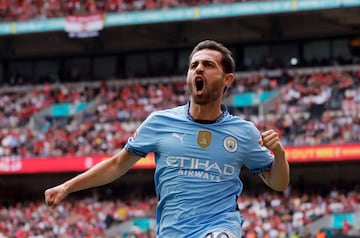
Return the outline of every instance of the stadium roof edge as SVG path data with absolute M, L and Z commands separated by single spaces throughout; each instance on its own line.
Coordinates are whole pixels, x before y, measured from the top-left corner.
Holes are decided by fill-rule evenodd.
M 160 10 L 139 11 L 120 13 L 111 13 L 104 15 L 104 27 L 126 26 L 130 25 L 185 21 L 190 21 L 210 19 L 233 17 L 256 15 L 262 15 L 278 13 L 283 13 L 299 11 L 321 10 L 348 7 L 360 7 L 360 0 L 337 0 L 333 1 L 321 0 L 315 1 L 293 0 L 277 0 L 266 2 L 246 2 L 222 5 L 210 5 L 193 7 L 189 7 Z M 55 18 L 46 20 L 35 20 L 23 22 L 8 22 L 0 23 L 0 35 L 7 35 L 35 33 L 54 31 L 64 31 L 67 18 Z

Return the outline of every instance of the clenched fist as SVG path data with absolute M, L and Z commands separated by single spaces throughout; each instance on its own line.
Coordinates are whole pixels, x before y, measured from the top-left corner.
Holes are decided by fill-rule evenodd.
M 62 184 L 57 186 L 46 190 L 44 196 L 45 194 L 45 203 L 49 206 L 53 208 L 55 208 L 68 194 L 67 192 L 64 184 Z
M 259 139 L 259 144 L 262 146 L 264 146 L 275 153 L 280 152 L 284 150 L 281 144 L 279 136 L 277 132 L 272 129 L 261 133 L 261 139 Z

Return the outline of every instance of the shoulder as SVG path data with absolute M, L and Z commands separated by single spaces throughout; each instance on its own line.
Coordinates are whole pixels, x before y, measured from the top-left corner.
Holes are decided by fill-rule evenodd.
M 178 106 L 173 108 L 156 111 L 152 112 L 148 117 L 147 120 L 156 120 L 170 118 L 184 117 L 185 116 L 185 112 L 186 110 L 185 105 L 181 105 L 183 106 Z
M 239 116 L 228 113 L 228 115 L 226 117 L 226 121 L 233 123 L 235 123 L 242 126 L 242 128 L 256 129 L 254 122 L 247 120 Z
M 234 132 L 241 137 L 245 137 L 242 139 L 249 139 L 254 136 L 257 138 L 259 134 L 259 131 L 254 122 L 247 120 L 243 119 L 242 117 L 230 114 L 227 114 L 225 122 L 230 125 L 229 126 L 231 125 L 231 128 L 233 128 L 233 132 Z

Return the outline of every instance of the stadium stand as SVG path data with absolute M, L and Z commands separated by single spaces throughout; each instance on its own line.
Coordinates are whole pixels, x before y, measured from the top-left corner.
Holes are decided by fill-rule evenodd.
M 103 82 L 93 86 L 81 86 L 63 85 L 53 89 L 51 85 L 43 85 L 43 90 L 34 90 L 30 92 L 2 92 L 0 102 L 2 114 L 2 126 L 1 137 L 0 155 L 5 156 L 12 156 L 24 158 L 31 157 L 51 157 L 55 156 L 111 154 L 123 145 L 139 123 L 154 110 L 158 110 L 186 103 L 185 85 L 184 81 L 162 82 L 127 85 L 115 82 L 110 84 Z M 270 81 L 267 77 L 259 76 L 251 76 L 239 79 L 231 90 L 231 94 L 250 92 L 279 91 L 278 95 L 271 111 L 266 114 L 266 118 L 253 113 L 242 115 L 254 122 L 261 131 L 267 128 L 277 128 L 282 137 L 284 145 L 297 145 L 343 144 L 360 142 L 359 130 L 359 115 L 360 103 L 357 93 L 359 89 L 360 71 L 349 72 L 333 71 L 325 73 L 298 74 L 294 76 L 288 76 L 286 82 L 281 82 L 279 78 L 273 77 Z M 49 106 L 65 103 L 88 103 L 93 106 L 76 116 L 66 115 L 59 120 L 48 114 L 43 114 L 39 121 L 47 121 L 41 128 L 30 123 L 30 118 L 35 112 L 39 112 Z M 241 115 L 238 108 L 234 108 L 235 113 Z M 33 142 L 30 146 L 27 141 Z
M 194 1 L 180 1 L 176 0 L 158 1 L 149 0 L 131 1 L 109 0 L 104 1 L 96 0 L 54 0 L 50 1 L 36 0 L 29 0 L 27 1 L 18 0 L 14 1 L 1 1 L 0 8 L 0 21 L 22 21 L 38 19 L 47 19 L 67 16 L 68 15 L 88 15 L 100 13 L 120 13 L 130 11 L 142 11 L 156 9 L 168 9 L 170 8 L 203 5 L 210 4 L 226 4 L 233 3 L 233 0 L 217 1 L 200 0 Z M 262 0 L 254 0 L 259 2 Z M 245 0 L 240 1 L 245 3 Z
M 183 74 L 189 48 L 200 39 L 213 38 L 221 40 L 231 46 L 237 59 L 237 78 L 226 99 L 232 112 L 254 122 L 259 129 L 276 128 L 287 148 L 318 148 L 322 146 L 336 147 L 334 155 L 321 162 L 315 160 L 316 154 L 299 163 L 292 163 L 292 184 L 285 193 L 271 193 L 257 182 L 250 183 L 238 201 L 239 208 L 245 217 L 243 237 L 280 237 L 360 237 L 359 153 L 360 135 L 360 74 L 359 57 L 351 53 L 347 41 L 358 36 L 359 6 L 347 5 L 349 1 L 342 1 L 343 5 L 327 5 L 326 1 L 315 2 L 305 10 L 301 10 L 305 0 L 279 1 L 206 1 L 130 1 L 54 0 L 50 1 L 32 0 L 0 1 L 0 34 L 11 22 L 13 31 L 0 37 L 0 237 L 155 237 L 153 222 L 156 197 L 148 184 L 152 182 L 152 169 L 134 169 L 130 175 L 123 178 L 124 185 L 117 182 L 102 189 L 96 189 L 71 197 L 53 211 L 44 205 L 42 198 L 43 189 L 77 173 L 52 172 L 23 174 L 6 169 L 10 162 L 39 158 L 43 161 L 61 157 L 108 156 L 120 149 L 139 123 L 152 111 L 186 103 L 187 97 Z M 22 23 L 63 19 L 68 15 L 115 14 L 110 16 L 122 16 L 126 13 L 153 13 L 179 11 L 184 9 L 194 9 L 195 18 L 189 20 L 122 25 L 106 25 L 97 38 L 71 39 L 61 30 L 46 32 L 19 33 Z M 215 6 L 220 7 L 243 7 L 251 12 L 229 17 L 213 11 L 214 17 L 201 18 L 202 6 Z M 348 161 L 341 153 L 344 145 L 349 145 L 356 157 Z M 285 14 L 276 10 L 278 5 L 291 7 Z M 238 97 L 248 103 L 237 105 Z M 243 180 L 255 180 L 245 173 Z M 265 10 L 254 15 L 253 8 Z M 269 11 L 259 6 L 268 6 Z
M 55 210 L 48 208 L 41 200 L 23 202 L 8 206 L 1 206 L 0 215 L 1 225 L 0 230 L 5 237 L 32 237 L 36 236 L 53 237 L 103 237 L 110 228 L 134 219 L 145 218 L 154 218 L 156 197 L 148 197 L 141 199 L 134 197 L 119 199 L 104 200 L 100 195 L 96 193 L 85 198 L 66 201 Z M 285 233 L 290 237 L 312 237 L 306 229 L 306 225 L 335 214 L 348 214 L 359 209 L 359 203 L 360 195 L 359 188 L 344 193 L 337 190 L 331 190 L 329 194 L 309 193 L 300 194 L 296 192 L 290 195 L 263 193 L 256 195 L 249 195 L 245 194 L 238 199 L 239 210 L 245 215 L 244 232 L 244 237 L 253 237 L 251 232 L 256 232 L 256 237 L 285 237 Z M 154 237 L 154 230 L 134 230 L 129 233 L 135 233 L 137 237 Z M 344 227 L 340 227 L 331 232 L 342 234 Z M 352 226 L 346 234 L 356 234 Z

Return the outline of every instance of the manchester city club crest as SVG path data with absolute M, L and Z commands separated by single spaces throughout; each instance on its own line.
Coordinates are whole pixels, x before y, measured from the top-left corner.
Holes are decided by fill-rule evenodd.
M 229 136 L 225 138 L 223 144 L 225 149 L 230 152 L 234 152 L 236 151 L 238 146 L 237 142 L 235 138 L 231 136 Z
M 198 145 L 202 148 L 205 148 L 209 146 L 211 142 L 211 132 L 209 131 L 205 131 L 201 130 L 198 132 L 197 141 Z

